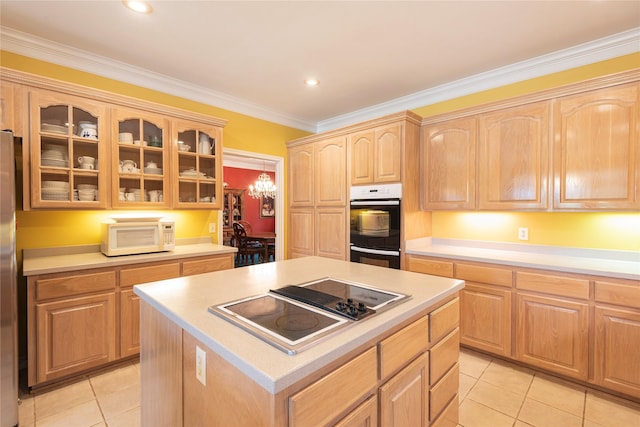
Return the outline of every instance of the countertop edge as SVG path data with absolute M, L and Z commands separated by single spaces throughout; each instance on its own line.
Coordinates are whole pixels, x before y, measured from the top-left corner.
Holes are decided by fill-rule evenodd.
M 407 241 L 406 254 L 497 264 L 562 272 L 632 280 L 640 280 L 640 252 L 637 253 L 637 261 L 631 260 L 636 253 L 630 252 L 625 253 L 627 259 L 617 260 L 617 259 L 583 256 L 581 251 L 588 252 L 584 250 L 576 250 L 574 255 L 570 249 L 565 249 L 565 253 L 544 254 L 538 251 L 511 250 L 479 244 L 469 245 L 444 243 L 434 239 L 417 239 L 412 241 Z
M 98 251 L 81 252 L 77 253 L 66 251 L 59 255 L 39 256 L 24 252 L 22 271 L 24 276 L 29 276 L 56 273 L 139 264 L 151 262 L 168 261 L 193 256 L 219 255 L 237 252 L 237 248 L 210 243 L 198 243 L 194 244 L 178 245 L 173 251 L 111 257 L 105 255 Z

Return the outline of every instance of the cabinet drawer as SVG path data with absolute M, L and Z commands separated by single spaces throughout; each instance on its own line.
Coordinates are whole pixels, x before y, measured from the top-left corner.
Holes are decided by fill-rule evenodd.
M 433 311 L 430 315 L 429 328 L 430 326 L 430 342 L 435 342 L 454 329 L 460 324 L 460 302 L 459 298 L 456 298 L 439 308 Z
M 430 391 L 430 415 L 429 419 L 432 421 L 440 415 L 440 414 L 457 394 L 459 387 L 459 365 L 456 363 L 445 375 L 442 379 L 435 384 Z
M 376 373 L 377 359 L 376 348 L 371 348 L 365 352 L 293 396 L 289 399 L 290 421 L 290 426 L 313 426 L 326 425 L 339 415 L 352 406 L 366 394 L 370 393 L 377 386 L 377 377 Z
M 640 282 L 636 281 L 630 281 L 622 283 L 599 281 L 595 281 L 595 301 L 600 302 L 618 305 L 635 308 L 640 308 Z
M 425 316 L 392 335 L 379 343 L 380 365 L 381 379 L 384 380 L 390 375 L 398 370 L 415 356 L 426 349 L 428 345 L 429 332 L 428 328 L 429 322 L 427 317 Z
M 115 271 L 107 271 L 103 272 L 83 274 L 53 278 L 36 280 L 36 298 L 38 301 L 62 297 L 69 297 L 82 294 L 102 291 L 115 290 L 116 282 L 116 275 Z
M 227 256 L 209 257 L 186 261 L 183 262 L 183 276 L 187 276 L 233 268 L 233 258 L 232 254 Z
M 120 272 L 120 286 L 123 287 L 132 286 L 137 284 L 155 281 L 180 277 L 180 262 L 175 262 L 177 263 L 149 265 L 141 267 L 122 269 Z
M 459 356 L 459 349 L 460 337 L 459 328 L 457 328 L 441 341 L 432 347 L 430 351 L 430 384 L 433 385 L 453 366 L 458 362 Z
M 431 427 L 457 427 L 459 418 L 459 398 L 457 394 L 453 400 L 449 403 L 442 413 L 436 420 L 431 423 Z
M 555 275 L 521 272 L 516 272 L 516 287 L 519 289 L 568 297 L 584 299 L 589 299 L 589 281 L 584 279 Z
M 453 262 L 439 261 L 411 256 L 407 256 L 407 270 L 409 271 L 451 278 L 453 277 Z
M 512 275 L 512 270 L 503 268 L 493 267 L 487 267 L 461 263 L 456 263 L 456 278 L 468 281 L 483 283 L 501 286 L 511 287 L 513 282 Z

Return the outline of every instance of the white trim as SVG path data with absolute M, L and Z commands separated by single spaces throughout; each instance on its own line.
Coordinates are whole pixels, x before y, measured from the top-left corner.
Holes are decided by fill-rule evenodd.
M 633 53 L 640 51 L 640 27 L 565 49 L 461 79 L 432 88 L 315 123 L 280 113 L 242 99 L 130 65 L 4 27 L 0 26 L 0 39 L 3 50 L 148 88 L 291 127 L 311 132 L 322 132 L 405 110 L 409 110 L 493 88 Z
M 640 51 L 640 26 L 633 29 L 576 46 L 537 57 L 444 84 L 439 86 L 325 120 L 317 122 L 317 132 L 323 132 L 404 110 L 411 110 L 444 101 L 526 80 L 633 53 Z
M 230 162 L 244 168 L 242 161 L 246 161 L 249 169 L 253 169 L 249 166 L 255 161 L 266 161 L 275 163 L 275 181 L 280 189 L 275 199 L 276 209 L 275 221 L 276 243 L 276 247 L 275 260 L 284 260 L 284 236 L 285 232 L 284 223 L 285 213 L 283 193 L 281 189 L 284 188 L 284 157 L 276 156 L 240 150 L 231 148 L 223 147 L 223 167 L 228 165 L 227 157 L 234 159 Z M 218 241 L 223 242 L 222 229 L 222 215 L 218 215 Z

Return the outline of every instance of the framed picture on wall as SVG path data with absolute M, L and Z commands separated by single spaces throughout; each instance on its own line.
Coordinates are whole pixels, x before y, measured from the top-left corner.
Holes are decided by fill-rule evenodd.
M 260 218 L 269 218 L 275 216 L 275 208 L 274 199 L 270 198 L 260 197 Z

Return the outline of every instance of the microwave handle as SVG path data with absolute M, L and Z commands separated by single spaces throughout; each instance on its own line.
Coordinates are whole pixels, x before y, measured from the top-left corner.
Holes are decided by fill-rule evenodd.
M 400 202 L 399 200 L 371 200 L 367 201 L 352 201 L 350 202 L 351 206 L 370 206 L 374 205 L 383 206 L 399 206 Z
M 398 251 L 382 250 L 371 249 L 358 247 L 351 244 L 350 249 L 357 252 L 367 253 L 377 255 L 385 255 L 400 256 L 400 252 Z

